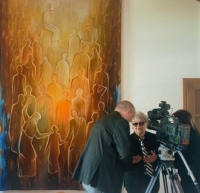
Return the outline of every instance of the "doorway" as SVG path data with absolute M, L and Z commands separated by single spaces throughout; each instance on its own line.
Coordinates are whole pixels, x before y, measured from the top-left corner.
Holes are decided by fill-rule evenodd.
M 183 78 L 183 108 L 189 111 L 193 116 L 195 120 L 195 122 L 198 128 L 200 128 L 200 78 Z

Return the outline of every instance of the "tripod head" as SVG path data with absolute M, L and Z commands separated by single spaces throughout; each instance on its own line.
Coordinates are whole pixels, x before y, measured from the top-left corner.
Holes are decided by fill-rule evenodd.
M 161 144 L 159 148 L 158 149 L 158 155 L 160 159 L 160 160 L 165 161 L 170 161 L 174 160 L 174 156 L 175 152 L 171 150 L 167 147 Z

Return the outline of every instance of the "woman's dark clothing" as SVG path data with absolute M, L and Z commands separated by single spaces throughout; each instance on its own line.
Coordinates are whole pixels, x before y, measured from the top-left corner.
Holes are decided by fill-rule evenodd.
M 197 181 L 200 186 L 200 135 L 197 131 L 192 128 L 191 127 L 190 134 L 190 140 L 189 145 L 188 145 L 186 150 L 183 150 L 181 151 L 186 161 L 193 173 L 193 174 Z M 186 168 L 183 162 L 178 153 L 175 154 L 175 159 L 174 164 L 176 169 L 177 167 L 178 171 L 178 172 L 181 178 L 181 185 L 183 189 L 184 193 L 196 193 L 197 191 L 193 182 L 191 178 L 187 173 L 188 173 Z
M 140 161 L 140 162 L 132 164 L 132 168 L 125 172 L 124 179 L 124 185 L 128 193 L 145 193 L 147 187 L 151 179 L 150 175 L 145 174 L 145 168 L 143 160 Z M 146 130 L 143 140 L 144 145 L 149 155 L 150 153 L 151 155 L 151 151 L 155 151 L 157 153 L 158 148 L 159 144 L 156 140 L 156 135 L 147 131 Z M 134 132 L 131 136 L 131 140 L 133 148 L 134 153 L 134 157 L 138 155 L 143 156 L 143 154 L 141 148 L 141 144 L 139 136 Z M 159 184 L 159 175 L 155 183 L 151 192 L 152 193 L 158 193 L 160 185 Z M 154 169 L 156 168 L 157 164 L 157 159 L 155 162 L 151 163 Z

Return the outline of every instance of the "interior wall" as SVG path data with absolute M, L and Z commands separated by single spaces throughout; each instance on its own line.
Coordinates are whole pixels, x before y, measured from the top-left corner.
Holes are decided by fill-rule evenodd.
M 123 3 L 122 36 L 122 81 L 121 85 L 122 95 L 122 99 L 126 99 L 133 102 L 137 110 L 145 112 L 157 108 L 160 101 L 166 101 L 170 104 L 174 111 L 183 107 L 182 78 L 199 78 L 200 74 L 200 49 L 199 45 L 200 39 L 199 27 L 200 7 L 200 2 L 193 0 L 137 0 L 124 0 Z
M 200 74 L 200 49 L 199 45 L 200 39 L 199 27 L 200 7 L 200 3 L 195 0 L 138 0 L 123 0 L 122 21 L 122 81 L 121 83 L 122 99 L 126 99 L 133 102 L 137 110 L 145 112 L 154 108 L 157 108 L 161 100 L 167 101 L 175 111 L 183 106 L 182 83 L 182 78 L 199 78 Z M 70 193 L 74 193 L 77 191 L 72 191 L 44 191 L 50 193 L 51 192 L 56 193 L 61 192 Z M 7 191 L 4 193 L 8 193 L 11 191 Z

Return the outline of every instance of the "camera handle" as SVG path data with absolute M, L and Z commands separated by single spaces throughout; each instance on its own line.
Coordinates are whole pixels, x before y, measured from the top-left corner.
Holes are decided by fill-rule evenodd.
M 164 161 L 160 160 L 155 170 L 154 176 L 152 177 L 146 190 L 145 193 L 151 193 L 151 191 L 156 181 L 156 180 L 159 176 L 160 171 L 162 170 L 163 181 L 164 189 L 165 193 L 167 193 L 169 192 L 168 187 L 168 185 L 166 176 L 167 174 L 171 183 L 171 187 L 173 191 L 173 193 L 184 193 L 178 178 L 178 174 L 177 174 L 176 170 L 173 165 L 173 161 Z
M 194 176 L 192 170 L 191 172 L 190 168 L 187 163 L 181 151 L 178 151 L 178 153 L 182 160 L 187 170 L 188 174 L 191 178 L 196 188 L 198 193 L 200 193 L 200 187 Z

